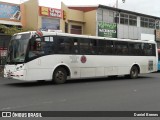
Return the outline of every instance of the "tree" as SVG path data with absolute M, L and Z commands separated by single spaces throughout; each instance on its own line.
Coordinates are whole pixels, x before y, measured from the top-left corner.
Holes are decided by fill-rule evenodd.
M 11 27 L 8 27 L 4 25 L 0 25 L 0 31 L 1 31 L 7 35 L 12 35 L 16 33 L 23 32 L 31 30 L 29 29 L 19 28 L 15 26 Z

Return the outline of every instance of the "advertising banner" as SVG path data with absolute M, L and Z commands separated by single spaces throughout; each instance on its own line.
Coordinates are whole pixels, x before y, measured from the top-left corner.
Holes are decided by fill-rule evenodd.
M 20 6 L 19 5 L 9 4 L 1 2 L 0 3 L 0 19 L 4 19 L 5 21 L 5 19 L 9 20 L 13 20 L 20 21 L 21 16 L 20 15 Z
M 98 23 L 98 36 L 104 37 L 117 38 L 117 24 L 113 23 L 99 22 Z

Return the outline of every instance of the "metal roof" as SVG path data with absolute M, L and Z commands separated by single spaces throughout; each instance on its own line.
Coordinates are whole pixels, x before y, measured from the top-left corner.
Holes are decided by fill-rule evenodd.
M 117 8 L 107 6 L 99 4 L 98 8 L 102 8 L 112 10 L 114 11 L 127 13 L 132 14 L 139 16 L 147 17 L 155 19 L 160 19 L 160 17 L 149 15 L 141 13 L 131 11 Z

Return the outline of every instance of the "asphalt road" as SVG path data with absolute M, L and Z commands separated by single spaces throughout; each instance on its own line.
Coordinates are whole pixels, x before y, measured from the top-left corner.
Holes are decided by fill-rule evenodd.
M 119 77 L 115 79 L 104 78 L 102 79 L 95 79 L 73 80 L 67 81 L 67 84 L 56 85 L 49 82 L 40 83 L 36 82 L 27 82 L 9 79 L 0 78 L 0 111 L 160 111 L 160 73 L 153 73 L 147 74 L 142 75 L 137 79 L 128 79 L 123 77 Z

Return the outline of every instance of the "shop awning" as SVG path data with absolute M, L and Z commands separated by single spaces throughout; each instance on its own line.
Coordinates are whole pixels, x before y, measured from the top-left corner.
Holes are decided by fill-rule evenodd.
M 0 24 L 10 25 L 21 26 L 22 26 L 21 22 L 9 21 L 4 20 L 0 20 Z

